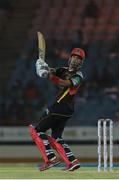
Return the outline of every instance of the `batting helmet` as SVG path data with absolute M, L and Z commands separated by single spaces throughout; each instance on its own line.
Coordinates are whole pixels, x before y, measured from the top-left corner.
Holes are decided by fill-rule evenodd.
M 85 59 L 85 53 L 83 49 L 79 48 L 74 48 L 71 52 L 70 56 L 74 55 L 78 55 L 79 56 L 83 59 Z

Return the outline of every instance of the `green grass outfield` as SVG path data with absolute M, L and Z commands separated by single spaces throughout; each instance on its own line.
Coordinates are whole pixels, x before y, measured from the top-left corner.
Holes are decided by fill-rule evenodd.
M 34 165 L 16 164 L 0 164 L 0 179 L 119 179 L 119 167 L 115 167 L 113 171 L 114 172 L 108 172 L 106 173 L 102 171 L 103 172 L 98 173 L 96 167 L 82 167 L 79 169 L 72 172 L 66 171 L 61 171 L 62 167 L 51 168 L 45 171 L 41 172 L 38 169 L 37 165 L 32 164 Z

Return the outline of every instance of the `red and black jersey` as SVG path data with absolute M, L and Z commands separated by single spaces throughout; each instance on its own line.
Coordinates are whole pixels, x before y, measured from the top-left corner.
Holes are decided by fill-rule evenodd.
M 69 99 L 71 98 L 72 100 L 72 98 L 77 92 L 81 84 L 83 77 L 82 73 L 80 71 L 74 72 L 68 70 L 68 68 L 62 67 L 64 68 L 60 68 L 56 69 L 56 71 L 55 75 L 64 80 L 70 80 L 71 82 L 71 87 L 65 87 L 59 86 L 59 94 L 57 98 L 57 102 L 60 103 L 61 101 L 65 101 L 64 100 L 69 98 Z
M 62 67 L 57 69 L 56 70 L 55 75 L 64 80 L 70 80 L 71 82 L 71 86 L 69 87 L 58 86 L 59 91 L 58 94 L 58 95 L 54 104 L 51 109 L 52 109 L 54 113 L 56 113 L 64 115 L 72 115 L 72 114 L 74 111 L 74 96 L 77 92 L 82 82 L 83 78 L 82 72 L 80 71 L 75 72 L 71 71 L 69 71 L 67 67 Z

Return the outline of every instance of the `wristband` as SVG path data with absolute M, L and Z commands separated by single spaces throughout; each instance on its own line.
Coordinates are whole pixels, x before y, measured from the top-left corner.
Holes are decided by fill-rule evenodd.
M 61 79 L 57 76 L 53 75 L 51 78 L 51 81 L 55 84 L 59 84 L 60 80 Z

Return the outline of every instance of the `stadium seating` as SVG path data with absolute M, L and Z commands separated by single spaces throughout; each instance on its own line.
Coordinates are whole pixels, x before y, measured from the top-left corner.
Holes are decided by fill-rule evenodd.
M 35 59 L 38 57 L 37 52 L 36 31 L 40 31 L 44 33 L 47 43 L 47 51 L 46 58 L 48 58 L 49 64 L 60 66 L 65 63 L 60 56 L 60 52 L 68 53 L 75 44 L 80 45 L 85 49 L 87 57 L 84 68 L 85 86 L 88 92 L 88 96 L 78 98 L 78 103 L 76 109 L 76 114 L 74 115 L 75 121 L 74 125 L 78 124 L 85 125 L 91 123 L 95 125 L 97 119 L 103 115 L 108 115 L 113 118 L 116 112 L 119 111 L 117 102 L 118 98 L 114 101 L 105 99 L 105 96 L 100 96 L 100 92 L 104 92 L 105 87 L 100 86 L 100 82 L 97 83 L 100 90 L 98 94 L 94 88 L 92 91 L 88 87 L 88 82 L 93 86 L 94 69 L 96 69 L 98 80 L 100 81 L 105 66 L 109 63 L 111 63 L 110 58 L 110 50 L 112 46 L 112 43 L 119 29 L 119 1 L 115 0 L 95 0 L 99 10 L 98 16 L 96 18 L 84 17 L 84 10 L 89 0 L 59 0 L 61 1 L 53 0 L 39 0 L 41 1 L 33 0 L 29 1 L 27 0 L 15 0 L 10 2 L 12 9 L 6 19 L 6 23 L 4 29 L 0 35 L 0 57 L 2 62 L 0 68 L 1 74 L 0 79 L 1 83 L 0 90 L 8 92 L 16 82 L 17 80 L 21 81 L 23 87 L 22 92 L 26 88 L 30 81 L 34 81 L 38 89 L 43 88 L 43 92 L 42 97 L 45 97 L 45 103 L 50 101 L 51 99 L 45 91 L 47 88 L 53 94 L 55 94 L 55 90 L 50 83 L 39 81 L 39 80 L 35 73 Z M 80 29 L 84 38 L 81 43 L 81 38 L 78 33 Z M 9 97 L 6 101 L 6 109 L 7 109 L 9 102 Z M 0 96 L 5 102 L 6 97 L 1 94 Z M 43 103 L 43 99 L 39 97 L 39 102 Z M 117 66 L 119 61 L 119 57 L 117 57 Z M 114 71 L 116 70 L 115 66 L 112 66 Z M 116 80 L 117 84 L 118 87 L 118 80 Z M 81 100 L 84 98 L 84 101 Z M 2 99 L 1 106 L 3 101 Z

